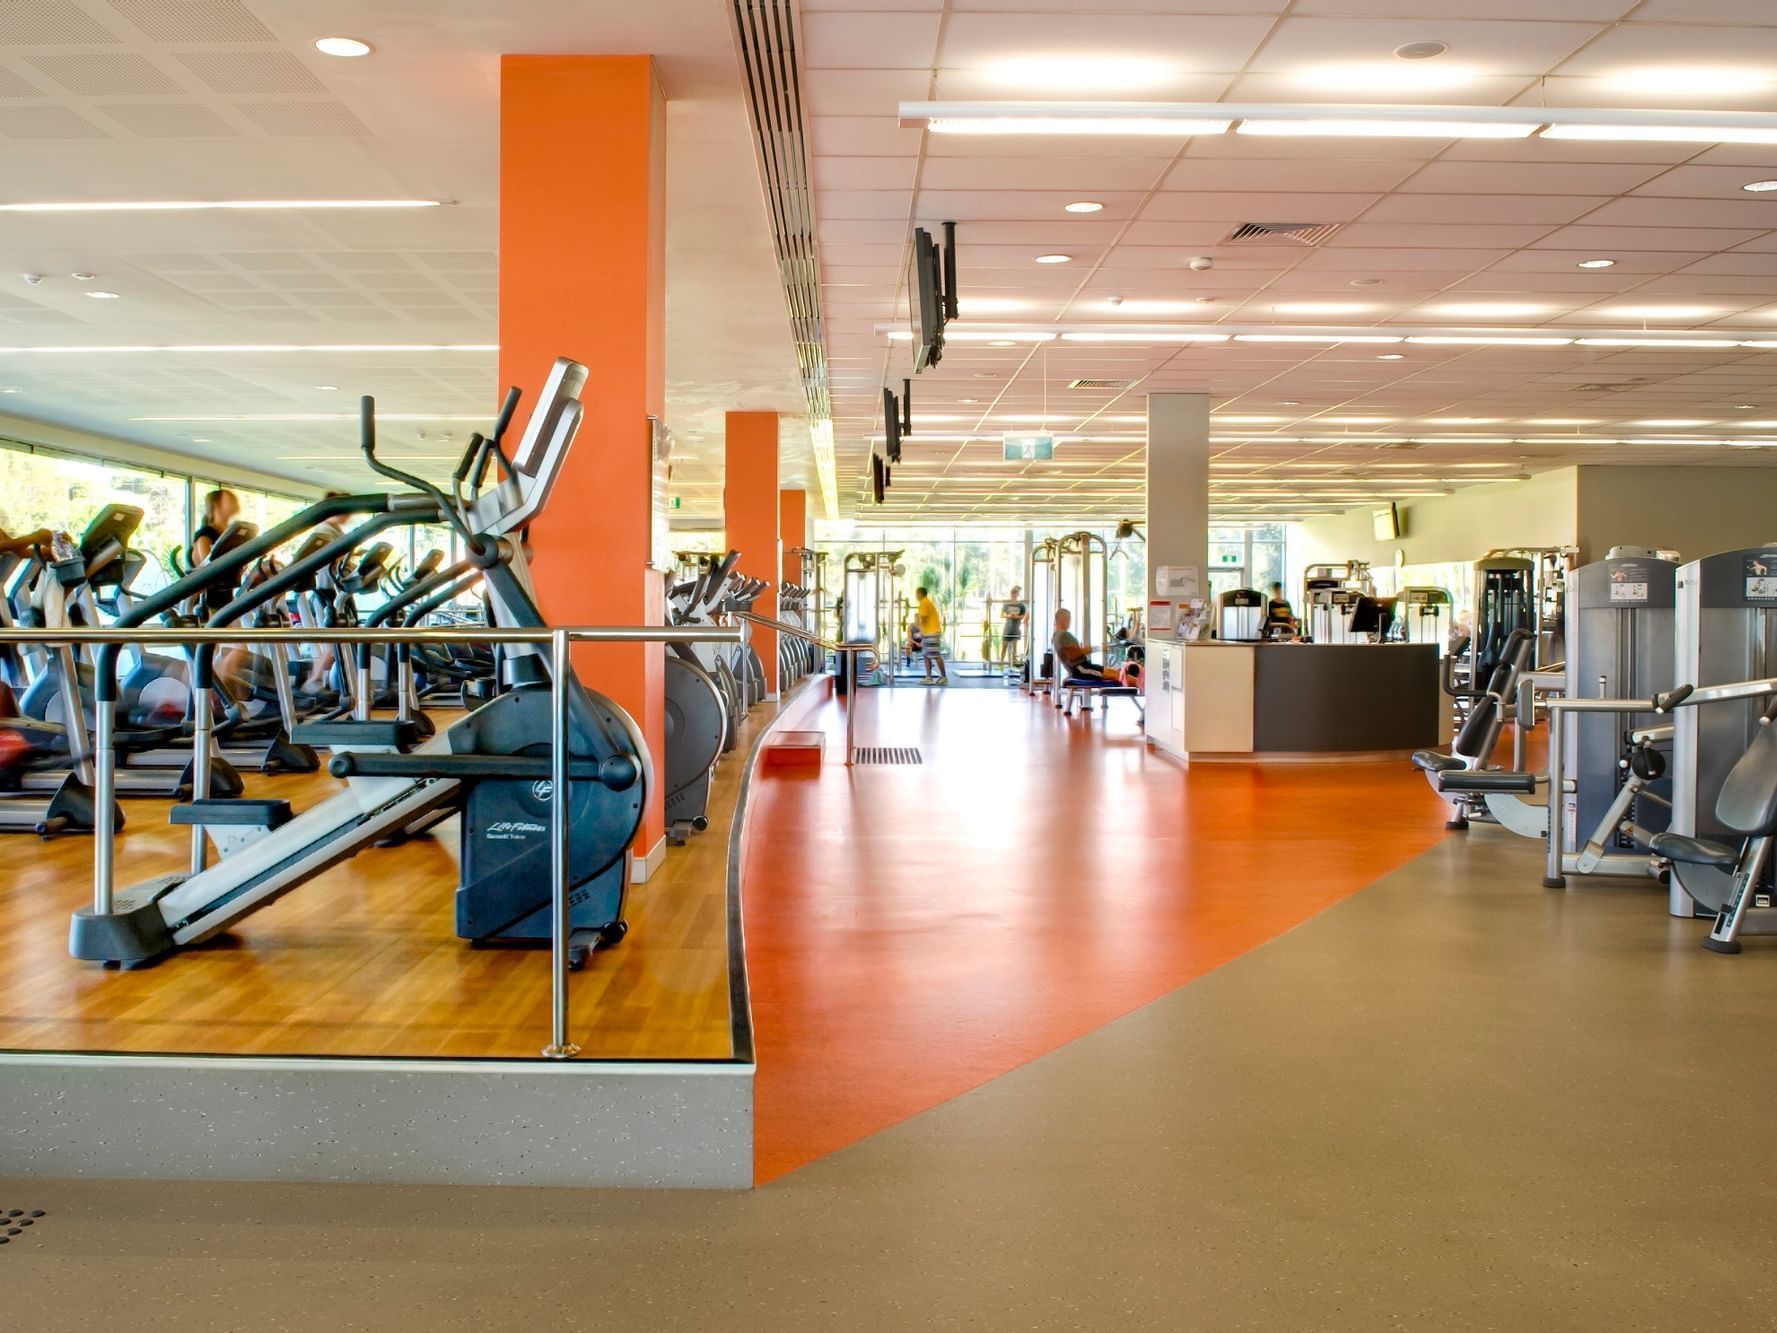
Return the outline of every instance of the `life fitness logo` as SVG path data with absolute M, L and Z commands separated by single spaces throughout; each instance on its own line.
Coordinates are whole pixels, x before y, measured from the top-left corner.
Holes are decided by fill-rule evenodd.
M 539 780 L 532 783 L 530 790 L 533 799 L 546 804 L 552 800 L 554 791 L 553 780 Z

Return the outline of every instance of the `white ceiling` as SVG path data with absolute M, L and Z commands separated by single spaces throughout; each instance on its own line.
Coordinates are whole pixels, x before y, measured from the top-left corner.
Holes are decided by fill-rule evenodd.
M 449 208 L 397 212 L 0 215 L 0 345 L 491 344 L 496 340 L 498 56 L 501 52 L 651 52 L 659 56 L 668 116 L 668 421 L 680 443 L 673 484 L 688 520 L 720 515 L 721 413 L 729 408 L 773 408 L 795 416 L 786 434 L 787 484 L 809 480 L 803 398 L 758 183 L 729 27 L 721 6 L 708 0 L 651 0 L 641 5 L 520 0 L 6 0 L 0 4 L 0 200 L 412 197 L 453 200 Z M 382 411 L 437 419 L 386 424 L 383 435 L 407 457 L 441 472 L 499 397 L 494 352 L 0 355 L 4 406 L 18 415 L 104 433 L 319 484 L 361 480 L 351 420 L 300 422 L 198 420 L 253 415 L 352 413 L 357 393 L 376 393 Z M 376 52 L 363 60 L 333 60 L 313 50 L 314 38 L 335 33 L 364 38 Z M 90 287 L 120 292 L 118 301 L 88 300 Z
M 903 271 L 911 226 L 958 221 L 964 329 L 1167 324 L 1432 330 L 1695 331 L 1777 339 L 1777 194 L 1745 194 L 1743 183 L 1777 175 L 1777 149 L 1676 144 L 1498 141 L 1051 138 L 932 135 L 896 124 L 899 101 L 1029 99 L 1543 104 L 1777 111 L 1777 7 L 1768 0 L 887 0 L 802 0 L 804 62 L 835 417 L 844 489 L 855 489 L 880 424 L 880 389 L 909 373 L 907 346 L 886 336 L 907 321 Z M 1771 463 L 1768 451 L 1704 441 L 1777 439 L 1777 351 L 1253 344 L 1052 343 L 999 348 L 957 341 L 914 386 L 915 431 L 882 518 L 1120 517 L 1139 508 L 1145 392 L 1207 390 L 1216 409 L 1215 513 L 1228 518 L 1305 512 L 1573 463 Z M 1341 223 L 1322 246 L 1223 246 L 1223 237 L 1244 221 Z M 1053 464 L 1003 463 L 998 432 L 1045 422 L 1066 437 Z M 1112 76 L 1066 88 L 1070 60 L 1130 61 Z M 1447 54 L 1410 65 L 1391 56 L 1404 42 L 1444 41 Z M 1073 378 L 1138 379 L 1125 393 L 1066 389 Z M 1075 199 L 1105 204 L 1090 217 L 1062 212 Z M 1708 76 L 1673 92 L 1672 70 Z M 1608 270 L 1575 267 L 1591 256 L 1617 260 Z M 1043 253 L 1068 253 L 1072 263 L 1037 266 Z M 1034 74 L 1015 60 L 1064 62 Z

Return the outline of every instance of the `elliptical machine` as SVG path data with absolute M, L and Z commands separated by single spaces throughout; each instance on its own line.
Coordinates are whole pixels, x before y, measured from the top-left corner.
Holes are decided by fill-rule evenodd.
M 297 816 L 284 801 L 200 801 L 175 809 L 180 823 L 226 832 L 225 855 L 212 866 L 194 850 L 193 872 L 152 879 L 114 896 L 111 912 L 80 911 L 71 923 L 70 952 L 79 959 L 127 964 L 141 963 L 214 936 L 334 865 L 447 806 L 462 811 L 461 874 L 456 896 L 457 934 L 475 943 L 551 939 L 551 692 L 547 655 L 538 644 L 513 644 L 503 655 L 506 691 L 420 745 L 412 722 L 358 719 L 305 723 L 296 740 L 333 748 L 330 770 L 348 789 Z M 517 451 L 509 460 L 499 443 L 517 407 L 518 390 L 509 391 L 492 438 L 473 437 L 456 471 L 451 494 L 377 459 L 372 399 L 362 400 L 362 446 L 369 466 L 412 490 L 324 499 L 190 578 L 201 581 L 148 599 L 125 619 L 139 625 L 203 586 L 201 579 L 224 577 L 332 517 L 368 515 L 358 527 L 240 596 L 216 615 L 229 622 L 389 527 L 450 521 L 484 577 L 496 621 L 516 627 L 547 628 L 532 594 L 520 535 L 545 503 L 580 423 L 586 367 L 558 359 Z M 639 727 L 617 704 L 569 680 L 571 963 L 581 964 L 594 947 L 623 939 L 628 850 L 640 825 L 650 773 L 648 751 Z M 103 738 L 116 704 L 116 651 L 104 651 L 96 672 Z M 496 459 L 502 474 L 482 488 Z

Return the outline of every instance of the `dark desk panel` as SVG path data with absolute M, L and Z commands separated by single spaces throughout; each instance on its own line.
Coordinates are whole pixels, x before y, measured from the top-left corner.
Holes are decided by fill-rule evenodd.
M 1431 748 L 1437 746 L 1440 698 L 1438 649 L 1433 645 L 1348 645 L 1282 644 L 1260 646 L 1254 653 L 1254 752 L 1358 752 Z

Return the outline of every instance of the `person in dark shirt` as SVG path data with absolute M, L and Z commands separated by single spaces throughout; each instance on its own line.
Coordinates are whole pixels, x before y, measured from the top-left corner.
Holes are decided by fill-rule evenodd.
M 1290 604 L 1285 597 L 1283 586 L 1279 581 L 1270 584 L 1265 621 L 1261 631 L 1262 637 L 1294 638 L 1298 631 L 1297 622 Z

